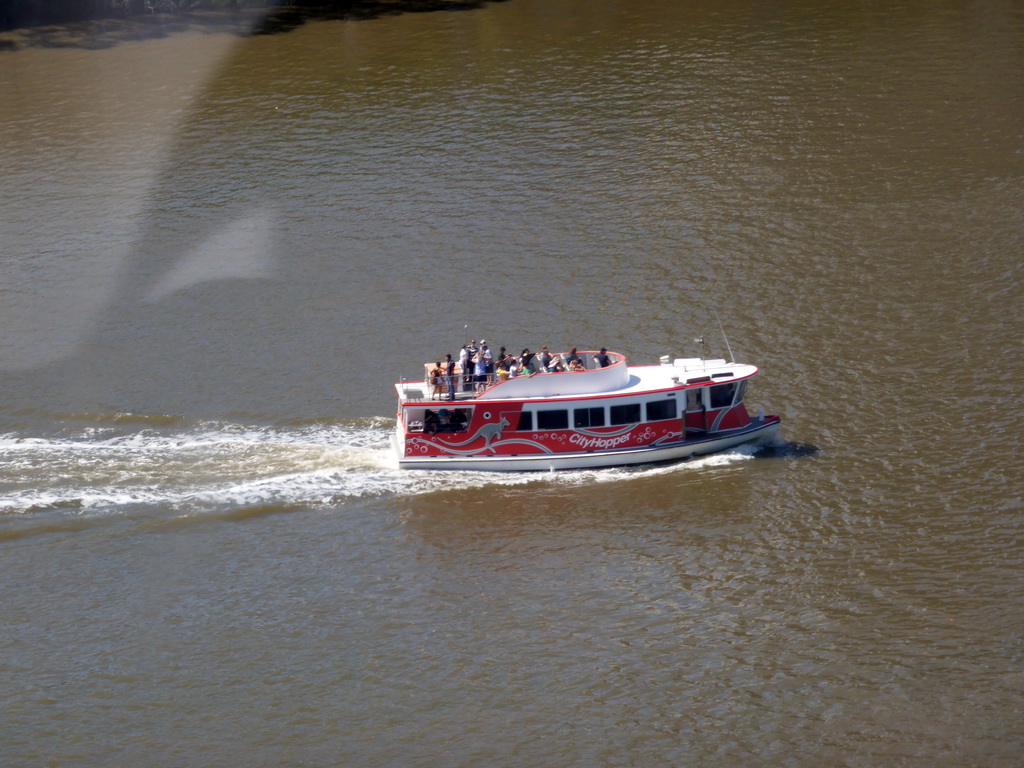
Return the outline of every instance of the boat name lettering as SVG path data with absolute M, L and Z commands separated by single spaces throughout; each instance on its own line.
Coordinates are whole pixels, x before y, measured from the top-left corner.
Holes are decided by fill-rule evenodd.
M 569 439 L 569 443 L 588 449 L 603 449 L 616 447 L 629 441 L 631 433 L 605 438 L 591 437 L 577 433 L 573 433 Z

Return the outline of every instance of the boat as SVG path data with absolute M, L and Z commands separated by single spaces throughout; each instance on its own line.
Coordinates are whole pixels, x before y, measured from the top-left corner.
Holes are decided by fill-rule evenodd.
M 763 408 L 751 416 L 744 402 L 750 380 L 759 372 L 757 366 L 718 359 L 661 357 L 658 364 L 631 366 L 623 353 L 578 352 L 583 370 L 547 372 L 535 357 L 522 375 L 505 378 L 490 376 L 481 382 L 457 369 L 452 383 L 426 375 L 423 381 L 397 382 L 398 408 L 392 442 L 400 469 L 536 471 L 614 467 L 676 461 L 729 449 L 748 443 L 769 443 L 776 439 L 781 417 L 765 414 Z

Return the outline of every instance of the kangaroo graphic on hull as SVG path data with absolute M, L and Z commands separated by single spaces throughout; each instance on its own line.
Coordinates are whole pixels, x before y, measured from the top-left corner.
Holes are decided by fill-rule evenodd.
M 486 424 L 479 428 L 471 437 L 464 441 L 457 443 L 445 443 L 445 447 L 456 448 L 468 445 L 482 436 L 485 441 L 485 445 L 482 450 L 486 450 L 494 452 L 492 441 L 496 438 L 500 438 L 504 428 L 510 426 L 510 422 L 502 416 L 500 421 L 496 423 Z

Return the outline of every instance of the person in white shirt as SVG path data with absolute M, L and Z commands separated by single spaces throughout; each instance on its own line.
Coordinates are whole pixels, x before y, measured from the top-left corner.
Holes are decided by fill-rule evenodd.
M 469 391 L 471 379 L 470 374 L 470 366 L 471 356 L 467 345 L 463 344 L 459 354 L 459 364 L 462 376 L 462 387 L 463 391 Z

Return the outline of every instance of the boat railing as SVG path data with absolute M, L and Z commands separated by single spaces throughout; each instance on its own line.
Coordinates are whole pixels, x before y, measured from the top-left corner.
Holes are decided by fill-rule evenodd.
M 534 358 L 536 363 L 529 374 L 503 376 L 499 373 L 479 374 L 457 371 L 454 377 L 455 400 L 494 399 L 505 399 L 517 397 L 538 397 L 581 394 L 613 390 L 625 386 L 629 379 L 625 356 L 617 353 L 608 353 L 612 364 L 605 368 L 599 367 L 595 359 L 597 352 L 587 351 L 578 353 L 586 368 L 581 371 L 540 371 L 539 358 Z M 408 382 L 404 380 L 396 385 L 401 403 L 450 400 L 447 383 L 431 384 L 429 378 L 420 382 Z M 564 361 L 569 353 L 561 353 L 553 356 Z M 429 363 L 426 367 L 429 375 Z
M 428 382 L 408 382 L 403 380 L 396 387 L 400 403 L 420 403 L 449 401 L 449 395 L 446 384 L 439 389 Z M 460 377 L 456 377 L 455 388 L 455 400 L 463 401 L 474 399 L 488 386 L 493 382 L 480 383 L 480 388 L 473 382 L 468 390 L 463 390 L 463 385 Z
M 577 353 L 590 363 L 583 371 L 566 371 L 539 373 L 514 377 L 499 381 L 486 389 L 479 395 L 480 399 L 504 399 L 522 397 L 551 397 L 586 394 L 610 391 L 626 386 L 629 381 L 629 372 L 623 355 L 615 353 L 608 353 L 612 364 L 605 368 L 597 367 L 593 359 L 594 352 Z

